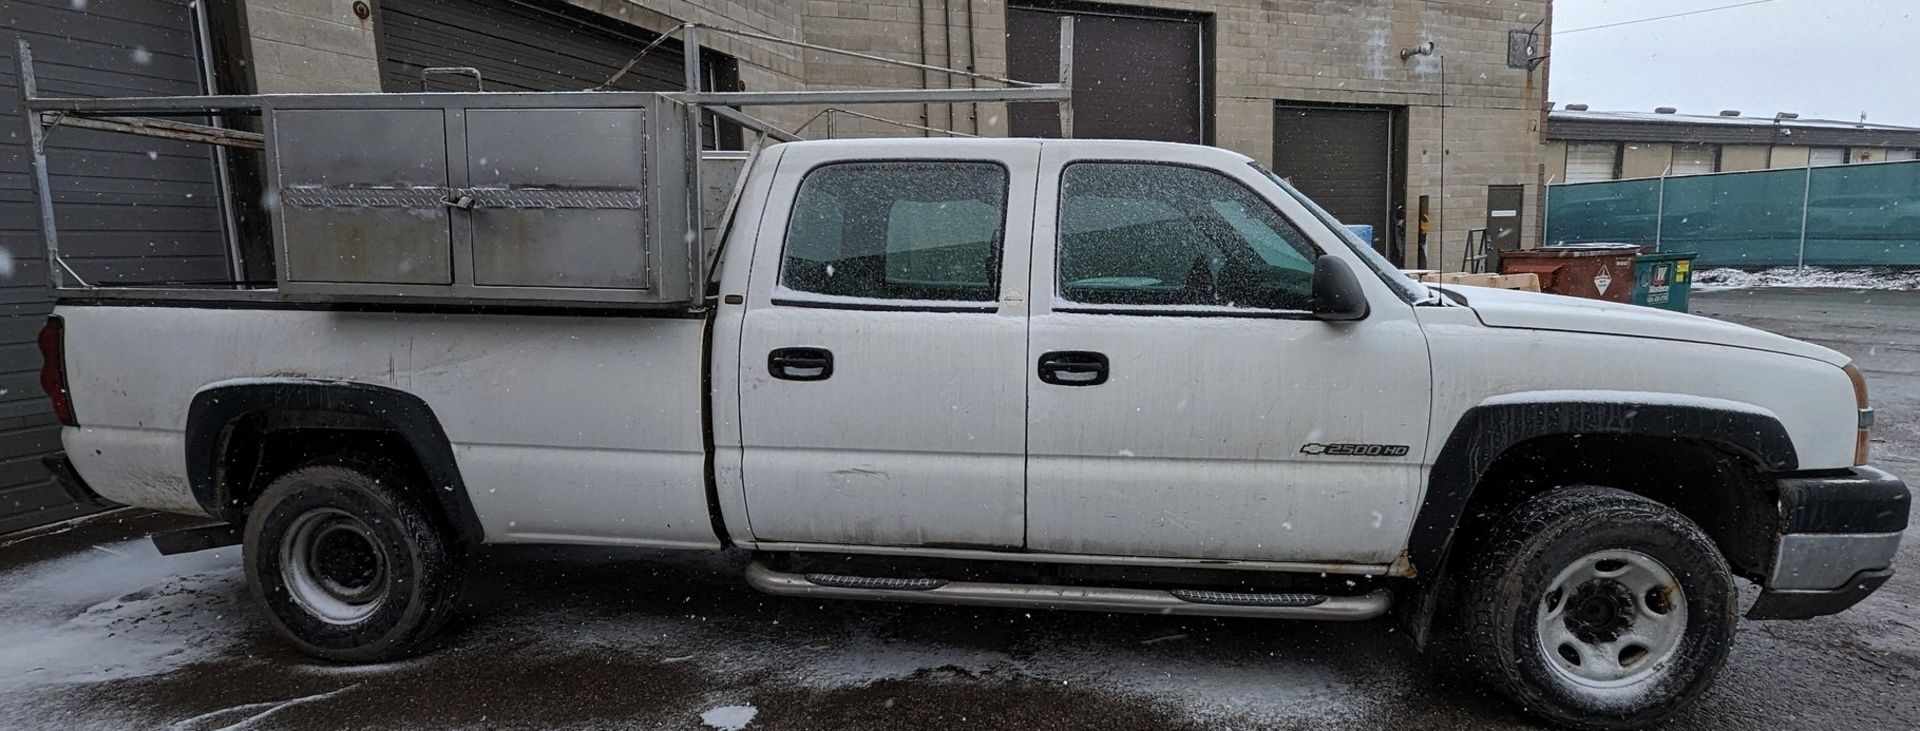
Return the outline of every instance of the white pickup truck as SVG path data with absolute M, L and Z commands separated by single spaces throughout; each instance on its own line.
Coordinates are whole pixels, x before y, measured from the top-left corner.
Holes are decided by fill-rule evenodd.
M 1200 146 L 1115 141 L 910 139 L 773 144 L 748 162 L 705 298 L 682 310 L 484 307 L 295 301 L 264 305 L 66 295 L 44 330 L 45 382 L 65 427 L 59 470 L 74 490 L 128 505 L 209 516 L 223 525 L 172 541 L 175 547 L 244 538 L 248 580 L 277 630 L 308 653 L 343 661 L 376 661 L 422 650 L 454 609 L 464 559 L 480 543 L 556 543 L 753 552 L 745 581 L 781 596 L 1321 620 L 1368 620 L 1394 609 L 1424 644 L 1430 626 L 1452 630 L 1495 685 L 1545 719 L 1588 728 L 1631 728 L 1664 720 L 1704 692 L 1724 661 L 1736 627 L 1736 576 L 1764 587 L 1748 617 L 1797 620 L 1844 611 L 1886 582 L 1909 511 L 1908 487 L 1867 463 L 1872 412 L 1860 372 L 1836 351 L 1710 319 L 1556 296 L 1464 287 L 1429 288 L 1404 276 L 1276 176 L 1241 154 Z

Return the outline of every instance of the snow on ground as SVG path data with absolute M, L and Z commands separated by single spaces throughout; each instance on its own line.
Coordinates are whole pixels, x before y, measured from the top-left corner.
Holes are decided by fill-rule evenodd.
M 1391 699 L 1364 696 L 1353 678 L 1334 671 L 1319 654 L 1280 641 L 1261 653 L 1224 655 L 1203 635 L 1157 631 L 1136 641 L 1117 643 L 1101 629 L 1087 628 L 1074 613 L 1027 613 L 1024 619 L 1043 624 L 1039 638 L 1005 645 L 915 630 L 928 616 L 924 607 L 870 613 L 865 623 L 849 625 L 829 612 L 835 603 L 795 609 L 807 640 L 795 644 L 793 633 L 776 621 L 693 615 L 589 617 L 536 614 L 513 626 L 546 628 L 539 643 L 543 651 L 592 657 L 608 652 L 669 662 L 690 661 L 727 685 L 746 679 L 815 692 L 864 687 L 882 682 L 940 677 L 1005 680 L 1025 678 L 1151 702 L 1211 728 L 1294 727 L 1336 717 L 1350 718 Z M 1408 674 L 1377 656 L 1364 661 L 1382 675 Z M 950 622 L 963 626 L 981 620 L 966 609 L 948 609 Z M 714 704 L 735 704 L 739 696 L 727 692 L 707 699 Z
M 167 725 L 167 731 L 200 731 L 204 729 L 215 731 L 238 731 L 249 728 L 269 728 L 263 723 L 276 714 L 299 705 L 327 700 L 360 687 L 356 684 L 330 691 L 279 701 L 260 702 L 219 709 L 177 721 Z
M 1730 268 L 1701 269 L 1694 274 L 1693 289 L 1697 291 L 1712 291 L 1757 288 L 1828 288 L 1886 290 L 1920 290 L 1920 271 L 1901 271 L 1878 269 L 1835 270 L 1813 267 L 1798 269 L 1790 266 L 1757 271 L 1748 271 Z
M 32 565 L 0 576 L 0 648 L 0 698 L 51 684 L 89 683 L 155 675 L 219 653 L 238 639 L 232 616 L 244 597 L 238 550 L 213 551 L 172 557 L 162 556 L 144 539 L 92 547 L 85 552 Z
M 705 725 L 721 731 L 741 731 L 747 727 L 758 713 L 757 708 L 751 705 L 736 705 L 719 707 L 705 712 L 701 715 L 701 720 Z
M 246 598 L 237 549 L 163 557 L 146 540 L 132 540 L 90 547 L 83 552 L 28 565 L 0 575 L 0 683 L 0 717 L 31 726 L 40 698 L 115 681 L 158 675 L 219 655 L 238 642 L 245 623 L 235 620 L 235 612 Z
M 766 684 L 810 694 L 930 677 L 1006 682 L 1024 679 L 1093 690 L 1112 697 L 1141 699 L 1212 726 L 1298 725 L 1333 715 L 1348 716 L 1373 705 L 1346 676 L 1282 643 L 1257 654 L 1223 658 L 1205 635 L 1143 627 L 1139 640 L 1118 642 L 1079 621 L 1085 615 L 972 613 L 961 610 L 933 610 L 962 626 L 984 621 L 1038 622 L 1044 628 L 1025 640 L 972 639 L 969 632 L 924 634 L 929 609 L 861 605 L 868 621 L 854 622 L 834 605 L 778 607 L 714 614 L 601 612 L 599 607 L 562 602 L 510 617 L 484 617 L 459 642 L 469 646 L 514 646 L 517 653 L 565 658 L 629 657 L 697 668 L 713 687 L 683 699 L 685 718 L 715 729 L 751 729 L 761 712 L 741 690 Z M 109 693 L 121 681 L 165 674 L 205 662 L 226 663 L 263 629 L 250 604 L 237 548 L 161 557 L 146 540 L 111 543 L 0 574 L 0 716 L 34 729 L 63 727 L 48 699 Z M 303 674 L 342 676 L 350 685 L 331 692 L 220 708 L 173 722 L 182 731 L 222 728 L 269 728 L 282 713 L 435 659 L 430 656 L 398 663 L 360 667 L 316 664 L 296 668 Z M 737 568 L 713 556 L 664 557 L 687 571 L 692 582 L 726 584 L 723 595 L 737 592 Z M 128 708 L 127 725 L 145 725 L 140 708 Z

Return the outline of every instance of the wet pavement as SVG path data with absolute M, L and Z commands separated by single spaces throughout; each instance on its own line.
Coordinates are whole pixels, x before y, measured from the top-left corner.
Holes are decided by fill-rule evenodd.
M 174 517 L 123 511 L 35 532 L 0 536 L 0 727 L 35 729 L 704 729 L 957 729 L 1532 728 L 1534 722 L 1442 657 L 1416 653 L 1391 623 L 1324 624 L 802 601 L 767 597 L 746 588 L 737 577 L 744 557 L 569 548 L 489 550 L 469 582 L 466 611 L 437 652 L 413 660 L 379 666 L 336 666 L 305 658 L 276 641 L 246 594 L 236 548 L 161 558 L 139 536 L 184 522 Z M 1910 529 L 1897 576 L 1872 598 L 1845 614 L 1806 622 L 1745 623 L 1717 687 L 1672 728 L 1913 728 L 1920 717 L 1920 534 Z M 1696 310 L 1828 345 L 1854 356 L 1867 372 L 1881 416 L 1874 461 L 1920 484 L 1920 293 L 1768 290 L 1695 294 Z

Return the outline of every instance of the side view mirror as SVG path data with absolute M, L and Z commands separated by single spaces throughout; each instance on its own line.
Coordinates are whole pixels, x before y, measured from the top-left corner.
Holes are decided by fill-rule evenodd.
M 1311 312 L 1319 319 L 1327 321 L 1353 321 L 1365 318 L 1369 312 L 1369 306 L 1359 281 L 1347 263 L 1338 257 L 1323 254 L 1315 259 L 1312 286 Z

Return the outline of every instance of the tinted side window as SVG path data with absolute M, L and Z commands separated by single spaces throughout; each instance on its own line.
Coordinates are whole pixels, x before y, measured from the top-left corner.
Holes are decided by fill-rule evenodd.
M 1063 171 L 1058 252 L 1058 294 L 1067 301 L 1085 304 L 1148 305 L 1201 305 L 1256 309 L 1304 310 L 1310 306 L 1313 260 L 1319 255 L 1308 239 L 1248 188 L 1216 172 L 1174 165 L 1129 163 L 1075 163 Z
M 811 171 L 802 182 L 788 229 L 780 287 L 792 292 L 875 299 L 985 302 L 996 299 L 1007 186 L 1007 171 L 994 163 L 934 161 L 922 162 L 895 161 L 830 164 Z

